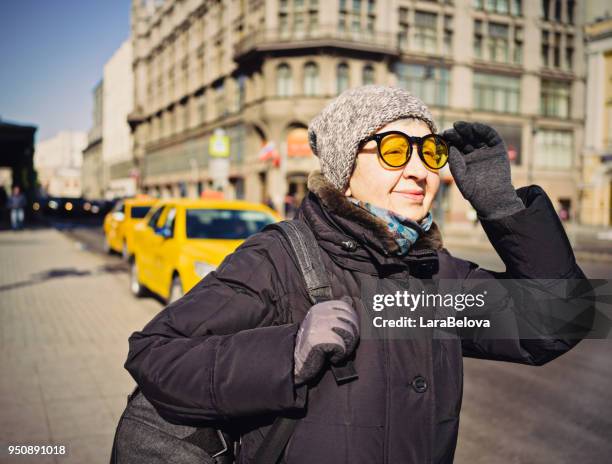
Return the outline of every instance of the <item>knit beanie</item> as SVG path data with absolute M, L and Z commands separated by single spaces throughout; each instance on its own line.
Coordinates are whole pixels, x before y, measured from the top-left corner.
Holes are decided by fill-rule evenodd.
M 309 144 L 313 152 L 320 160 L 322 175 L 342 192 L 346 191 L 360 144 L 366 138 L 374 134 L 386 124 L 401 118 L 413 118 L 423 120 L 433 132 L 437 130 L 431 114 L 423 102 L 406 90 L 398 87 L 375 85 L 367 85 L 346 90 L 334 99 L 318 114 L 311 121 L 308 130 Z

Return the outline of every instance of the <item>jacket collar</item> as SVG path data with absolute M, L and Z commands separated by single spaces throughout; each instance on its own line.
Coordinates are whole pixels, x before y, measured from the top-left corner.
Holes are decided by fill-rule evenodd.
M 343 254 L 338 249 L 338 245 L 345 251 L 350 251 L 352 258 L 361 261 L 375 259 L 379 265 L 391 264 L 396 265 L 401 264 L 403 260 L 414 260 L 421 256 L 437 256 L 436 251 L 443 248 L 441 235 L 435 221 L 427 232 L 421 236 L 411 248 L 407 256 L 403 258 L 396 255 L 399 248 L 387 226 L 382 220 L 355 205 L 343 194 L 324 178 L 320 171 L 313 171 L 308 178 L 308 188 L 310 192 L 302 204 L 298 215 L 309 222 L 321 241 L 321 245 L 337 257 Z M 356 242 L 357 248 L 351 250 L 347 243 Z

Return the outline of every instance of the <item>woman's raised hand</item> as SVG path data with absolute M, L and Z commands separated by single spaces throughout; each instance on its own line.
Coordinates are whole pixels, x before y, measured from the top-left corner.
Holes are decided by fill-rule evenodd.
M 471 123 L 459 121 L 453 124 L 454 128 L 444 131 L 441 135 L 450 146 L 449 161 L 450 170 L 457 185 L 463 196 L 470 202 L 481 218 L 488 219 L 496 219 L 510 215 L 524 209 L 524 205 L 518 196 L 511 182 L 511 176 L 510 165 L 505 144 L 497 132 L 490 126 L 480 123 Z

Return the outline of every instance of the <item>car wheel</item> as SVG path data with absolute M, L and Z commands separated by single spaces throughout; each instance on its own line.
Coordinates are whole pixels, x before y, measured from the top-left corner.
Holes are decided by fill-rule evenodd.
M 179 276 L 175 275 L 172 280 L 169 294 L 168 303 L 172 303 L 180 299 L 183 295 L 183 290 L 181 281 Z
M 137 297 L 142 297 L 146 295 L 146 289 L 140 282 L 138 278 L 138 270 L 135 258 L 131 263 L 130 270 L 130 289 L 132 294 Z
M 127 246 L 127 244 L 124 240 L 122 250 L 122 257 L 125 261 L 129 261 L 129 257 L 130 257 Z

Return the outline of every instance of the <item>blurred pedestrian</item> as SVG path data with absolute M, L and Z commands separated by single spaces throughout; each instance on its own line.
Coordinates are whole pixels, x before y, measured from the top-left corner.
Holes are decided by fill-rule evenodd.
M 10 211 L 10 215 L 11 227 L 13 230 L 22 229 L 24 220 L 24 209 L 26 205 L 26 200 L 25 195 L 21 191 L 19 186 L 15 186 L 13 189 L 13 192 L 11 196 L 8 200 L 8 207 Z
M 285 218 L 288 219 L 292 219 L 295 215 L 296 211 L 295 200 L 293 196 L 291 195 L 286 195 L 284 202 L 284 208 Z
M 5 210 L 7 206 L 8 195 L 4 186 L 0 185 L 0 227 L 2 227 L 4 223 L 5 217 Z
M 558 215 L 561 221 L 564 222 L 568 221 L 569 219 L 569 212 L 567 208 L 563 205 L 558 209 Z

